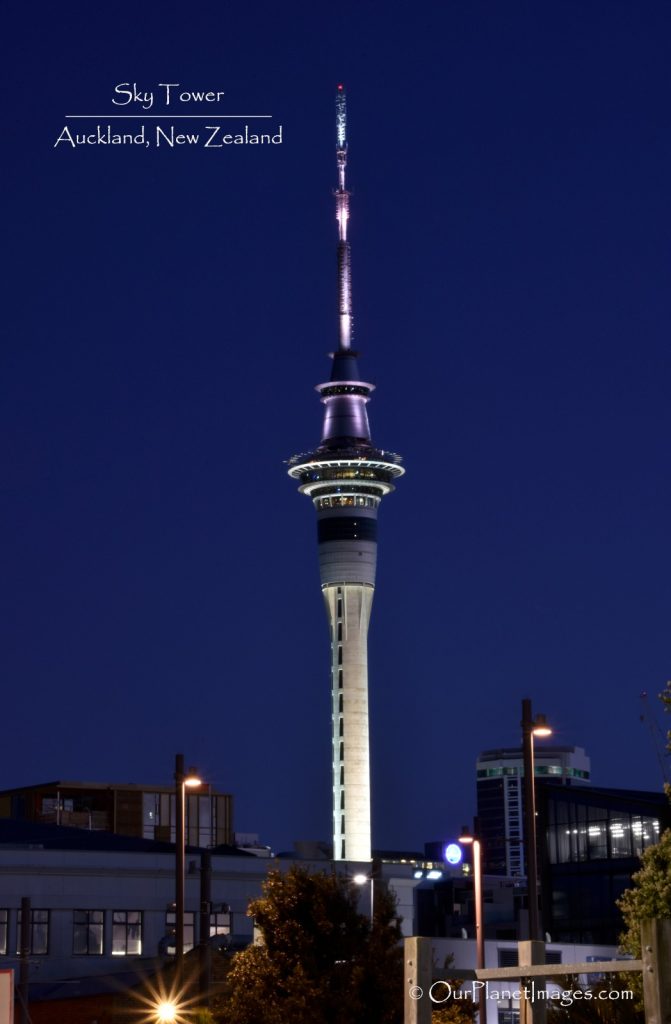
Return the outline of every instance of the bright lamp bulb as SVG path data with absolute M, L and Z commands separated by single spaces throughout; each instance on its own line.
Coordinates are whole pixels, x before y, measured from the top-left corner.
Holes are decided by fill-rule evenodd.
M 162 1002 L 157 1007 L 157 1021 L 161 1024 L 174 1024 L 177 1019 L 177 1008 L 175 1004 L 171 1002 Z

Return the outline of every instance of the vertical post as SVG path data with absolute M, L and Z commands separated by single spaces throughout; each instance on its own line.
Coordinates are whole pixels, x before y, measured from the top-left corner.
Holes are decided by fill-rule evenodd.
M 20 962 L 19 973 L 19 982 L 20 1024 L 28 1024 L 29 982 L 29 960 L 31 944 L 30 940 L 31 934 L 31 898 L 22 896 L 21 903 L 21 921 L 19 953 Z
M 184 935 L 185 875 L 185 841 L 184 758 L 183 754 L 177 754 L 175 760 L 176 815 L 175 874 L 175 894 L 176 916 L 175 949 L 175 958 L 176 970 L 175 974 L 176 988 L 180 989 L 183 983 Z
M 482 884 L 482 868 L 481 845 L 480 840 L 474 837 L 473 844 L 474 899 L 475 906 L 476 968 L 481 970 L 485 966 L 484 943 L 484 910 Z M 486 1017 L 484 990 L 480 989 L 478 995 L 478 1002 L 479 1024 L 484 1024 Z
M 533 721 L 530 699 L 525 698 L 522 703 L 523 762 L 525 811 L 524 818 L 524 847 L 528 894 L 529 940 L 539 940 L 538 890 L 536 840 L 536 813 L 535 798 Z
M 671 958 L 671 920 L 652 919 L 643 921 L 641 925 L 641 941 L 643 968 L 642 974 L 645 1015 L 646 1024 L 669 1024 L 671 1020 L 671 974 L 668 969 Z
M 404 940 L 404 1024 L 430 1024 L 432 1012 L 430 993 L 432 981 L 432 949 L 430 939 L 423 937 L 411 937 Z
M 524 978 L 523 970 L 524 966 L 545 964 L 545 942 L 532 940 L 518 942 L 518 958 L 521 974 L 521 983 L 522 997 L 520 1001 L 520 1024 L 545 1024 L 547 1004 L 544 994 L 537 1000 L 538 993 L 545 989 L 545 979 L 541 977 Z
M 200 1003 L 205 1008 L 209 1008 L 209 1003 L 211 980 L 210 914 L 211 908 L 211 854 L 209 850 L 203 850 L 201 854 L 200 899 L 200 933 L 199 937 L 200 969 Z

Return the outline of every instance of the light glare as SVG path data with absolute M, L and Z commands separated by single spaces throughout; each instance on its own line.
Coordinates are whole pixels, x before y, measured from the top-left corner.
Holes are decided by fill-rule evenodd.
M 177 1017 L 177 1008 L 174 1002 L 162 1002 L 157 1007 L 157 1021 L 161 1024 L 175 1024 Z

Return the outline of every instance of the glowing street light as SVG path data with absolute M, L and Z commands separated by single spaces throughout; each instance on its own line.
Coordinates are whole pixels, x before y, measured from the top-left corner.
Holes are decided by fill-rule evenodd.
M 534 745 L 534 737 L 545 738 L 553 734 L 547 722 L 545 715 L 539 714 L 533 717 L 530 699 L 526 698 L 522 702 L 523 766 L 524 776 L 525 820 L 524 839 L 528 894 L 529 936 L 530 940 L 538 940 L 540 936 L 537 861 Z
M 156 1018 L 157 1024 L 174 1024 L 177 1020 L 177 1005 L 171 1001 L 164 1001 L 156 1006 Z
M 474 904 L 475 916 L 476 964 L 476 969 L 481 970 L 485 968 L 484 922 L 484 912 L 482 882 L 482 868 L 481 845 L 480 839 L 471 833 L 465 825 L 457 842 L 463 845 L 472 845 L 473 851 Z M 479 990 L 478 997 L 478 1008 L 480 1024 L 485 1021 L 485 1007 L 482 989 Z
M 185 773 L 183 754 L 177 754 L 175 761 L 176 811 L 176 884 L 175 915 L 176 923 L 175 946 L 176 982 L 178 988 L 183 985 L 185 889 L 185 787 L 196 788 L 203 784 L 195 769 L 191 768 Z M 176 1019 L 168 1017 L 166 1021 Z
M 363 886 L 370 882 L 370 914 L 371 926 L 373 921 L 374 903 L 374 879 L 372 874 L 368 875 L 364 873 L 358 873 L 352 876 L 352 881 L 359 886 Z

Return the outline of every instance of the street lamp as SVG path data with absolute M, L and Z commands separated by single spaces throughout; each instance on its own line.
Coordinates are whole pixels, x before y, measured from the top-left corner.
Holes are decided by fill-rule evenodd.
M 370 882 L 370 914 L 371 926 L 373 922 L 374 906 L 374 879 L 372 873 L 370 876 L 364 873 L 358 873 L 352 876 L 352 880 L 357 886 L 362 886 L 369 882 Z
M 480 839 L 475 835 L 471 834 L 466 826 L 463 826 L 458 842 L 463 845 L 472 845 L 473 851 L 474 902 L 475 914 L 476 962 L 476 970 L 482 970 L 485 966 L 484 923 L 484 914 L 482 884 L 482 868 L 481 845 Z M 480 1024 L 484 1024 L 486 1019 L 484 998 L 482 988 L 478 994 L 478 1011 Z
M 176 888 L 175 911 L 176 925 L 175 944 L 176 984 L 178 992 L 182 985 L 183 976 L 184 942 L 185 880 L 185 787 L 195 788 L 200 786 L 203 782 L 192 767 L 186 774 L 184 768 L 184 754 L 177 754 L 175 758 L 176 814 Z
M 542 738 L 553 735 L 544 715 L 539 714 L 534 718 L 532 714 L 531 699 L 525 698 L 522 703 L 523 762 L 525 814 L 525 852 L 528 894 L 529 938 L 534 941 L 540 939 L 537 860 L 535 784 L 534 745 L 534 736 Z

